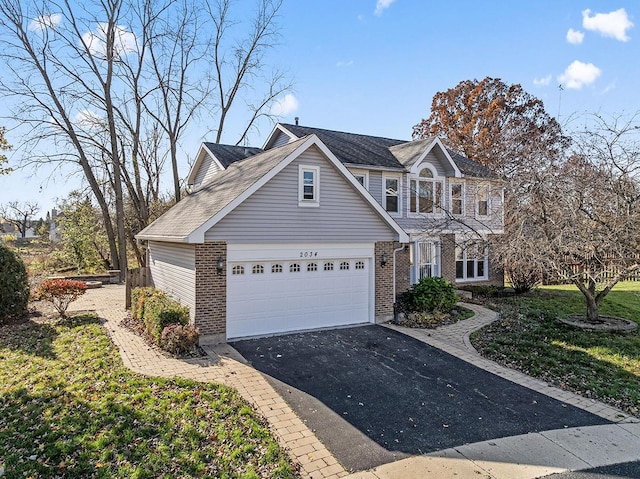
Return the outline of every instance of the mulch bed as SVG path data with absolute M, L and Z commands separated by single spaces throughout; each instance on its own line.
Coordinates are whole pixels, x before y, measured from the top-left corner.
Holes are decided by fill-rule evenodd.
M 401 313 L 398 325 L 411 328 L 434 329 L 440 327 L 450 325 L 456 323 L 465 318 L 458 306 L 457 306 L 449 313 L 443 313 L 439 312 L 431 313 L 415 313 L 407 315 Z
M 144 327 L 144 325 L 134 318 L 131 314 L 127 314 L 127 316 L 120 322 L 120 326 L 125 328 L 144 339 L 145 343 L 150 347 L 166 357 L 176 359 L 194 359 L 206 357 L 206 353 L 200 346 L 196 345 L 191 351 L 177 355 L 172 354 L 162 349 L 156 344 L 154 340 L 147 332 Z

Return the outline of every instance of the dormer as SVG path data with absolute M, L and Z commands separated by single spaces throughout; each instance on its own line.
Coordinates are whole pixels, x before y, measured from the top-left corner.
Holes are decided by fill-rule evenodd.
M 463 176 L 460 170 L 450 155 L 448 151 L 437 137 L 432 137 L 421 140 L 408 142 L 390 147 L 390 151 L 409 172 L 412 176 L 420 176 L 420 172 L 426 168 L 431 172 L 433 178 L 458 177 Z
M 187 178 L 187 185 L 191 191 L 196 191 L 206 184 L 218 173 L 225 170 L 230 164 L 247 158 L 261 152 L 261 149 L 232 145 L 226 145 L 214 143 L 204 142 L 200 147 L 193 165 Z

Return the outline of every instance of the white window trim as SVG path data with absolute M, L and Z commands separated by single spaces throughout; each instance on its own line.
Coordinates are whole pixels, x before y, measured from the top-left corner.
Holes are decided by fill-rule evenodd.
M 320 195 L 320 167 L 318 166 L 299 165 L 299 176 L 298 199 L 298 207 L 319 207 L 320 205 L 319 199 Z M 314 178 L 314 199 L 304 199 L 304 172 L 313 172 Z
M 475 209 L 475 213 L 476 217 L 486 218 L 490 216 L 491 208 L 491 190 L 489 185 L 485 184 L 482 184 L 477 187 L 474 197 Z M 482 189 L 484 189 L 486 193 L 487 213 L 485 214 L 480 214 L 480 210 L 479 205 L 481 199 L 479 194 Z
M 439 217 L 443 216 L 445 209 L 444 199 L 445 191 L 445 178 L 438 176 L 435 168 L 427 164 L 422 164 L 415 174 L 410 174 L 408 180 L 408 186 L 407 217 Z M 437 184 L 440 184 L 441 191 L 440 206 L 440 212 L 425 213 L 411 211 L 411 196 L 415 196 L 416 206 L 419 210 L 419 199 L 418 197 L 419 181 L 432 182 L 434 186 L 433 194 L 436 195 Z M 426 178 L 420 177 L 420 172 L 425 169 L 428 169 L 432 174 L 432 178 Z M 415 181 L 418 187 L 416 191 L 411 191 L 411 181 Z
M 403 204 L 402 199 L 402 175 L 392 175 L 388 174 L 382 176 L 382 197 L 383 203 L 382 205 L 384 209 L 390 216 L 395 217 L 401 217 Z M 398 188 L 397 192 L 398 204 L 398 211 L 394 212 L 387 210 L 386 201 L 387 196 L 386 193 L 386 179 L 397 180 Z
M 350 170 L 353 176 L 355 177 L 360 176 L 364 178 L 364 183 L 363 185 L 365 189 L 369 190 L 369 172 L 366 170 Z
M 458 181 L 451 181 L 449 184 L 449 204 L 450 214 L 453 216 L 465 216 L 465 186 L 464 182 Z M 452 190 L 455 185 L 461 185 L 461 213 L 453 213 L 453 197 Z
M 456 277 L 455 282 L 459 283 L 485 281 L 489 280 L 489 256 L 488 245 L 484 243 L 484 249 L 482 258 L 482 262 L 484 263 L 484 276 L 476 276 L 472 278 L 467 278 L 467 273 L 466 264 L 468 260 L 467 257 L 467 244 L 472 243 L 479 243 L 480 246 L 484 242 L 471 241 L 464 241 L 461 246 L 463 251 L 462 263 L 463 261 L 463 277 L 461 278 Z M 477 257 L 474 261 L 474 272 L 477 272 L 477 265 L 480 261 Z M 454 260 L 457 270 L 457 259 L 454 255 Z
M 419 251 L 419 243 L 430 243 L 434 249 L 435 258 L 435 263 L 429 263 L 433 266 L 432 273 L 432 277 L 441 277 L 441 264 L 442 260 L 441 255 L 441 242 L 437 239 L 432 239 L 417 239 L 413 241 L 410 246 L 411 257 L 410 260 L 411 265 L 410 280 L 411 284 L 416 284 L 419 280 L 420 269 L 421 265 L 419 259 L 420 254 Z

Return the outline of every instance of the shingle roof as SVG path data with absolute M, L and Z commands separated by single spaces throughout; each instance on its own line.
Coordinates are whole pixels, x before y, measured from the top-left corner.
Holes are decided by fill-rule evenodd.
M 343 164 L 356 164 L 366 166 L 376 166 L 388 168 L 404 169 L 389 149 L 393 146 L 406 142 L 405 141 L 337 131 L 306 127 L 288 124 L 280 124 L 287 130 L 299 137 L 316 134 L 320 139 Z
M 471 160 L 452 150 L 447 148 L 449 154 L 460 170 L 465 176 L 480 178 L 491 178 L 495 179 L 499 178 L 497 174 L 488 168 L 478 163 Z
M 232 163 L 248 158 L 262 152 L 262 149 L 258 148 L 232 145 L 227 145 L 215 143 L 205 142 L 203 143 L 209 151 L 215 156 L 225 169 Z
M 398 160 L 404 167 L 409 168 L 416 162 L 425 151 L 428 146 L 435 140 L 435 137 L 430 137 L 425 139 L 401 143 L 390 148 L 390 150 Z
M 408 141 L 335 131 L 289 124 L 280 124 L 286 129 L 298 137 L 315 134 L 324 142 L 340 161 L 346 164 L 356 164 L 366 166 L 375 166 L 400 169 L 410 168 L 424 151 L 426 147 L 434 141 L 436 137 L 430 137 L 422 140 Z M 485 178 L 497 178 L 496 174 L 487 168 L 447 148 L 450 156 L 460 171 L 466 176 Z
M 169 237 L 177 240 L 184 239 L 212 218 L 270 171 L 304 142 L 304 138 L 282 146 L 271 149 L 242 160 L 236 161 L 229 165 L 227 169 L 217 174 L 215 180 L 193 193 L 185 197 L 160 217 L 135 236 L 142 239 L 162 238 L 166 241 Z

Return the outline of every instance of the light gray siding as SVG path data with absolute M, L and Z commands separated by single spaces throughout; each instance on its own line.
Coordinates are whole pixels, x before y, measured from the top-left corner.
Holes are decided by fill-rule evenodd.
M 334 167 L 317 148 L 312 147 L 301 155 L 205 234 L 205 241 L 224 240 L 228 242 L 256 243 L 271 242 L 348 242 L 393 240 L 398 236 L 371 207 L 357 191 Z M 319 166 L 319 207 L 298 207 L 298 165 Z
M 194 188 L 198 188 L 209 182 L 221 169 L 211 155 L 207 154 L 204 159 L 197 172 L 194 181 Z
M 288 143 L 291 139 L 290 137 L 282 132 L 279 132 L 278 136 L 276 138 L 273 143 L 272 148 L 282 146 Z
M 464 214 L 451 218 L 447 215 L 438 216 L 418 215 L 408 212 L 408 188 L 404 188 L 403 198 L 405 202 L 403 206 L 403 217 L 396 220 L 405 231 L 412 233 L 438 233 L 479 231 L 500 234 L 504 228 L 502 190 L 501 185 L 490 181 L 485 181 L 469 178 L 446 178 L 444 185 L 444 211 L 451 211 L 450 183 L 462 183 L 464 194 Z M 490 187 L 490 198 L 487 216 L 477 216 L 477 193 L 480 186 Z
M 369 173 L 369 191 L 379 204 L 382 205 L 383 203 L 382 171 L 370 170 Z
M 434 169 L 436 170 L 436 175 L 442 177 L 447 176 L 448 171 L 442 163 L 435 154 L 432 149 L 418 166 L 418 169 L 421 169 L 426 166 L 427 163 Z
M 195 245 L 186 245 L 173 243 L 155 242 L 149 242 L 149 265 L 154 286 L 163 291 L 183 305 L 189 307 L 190 315 L 193 321 L 195 313 Z

